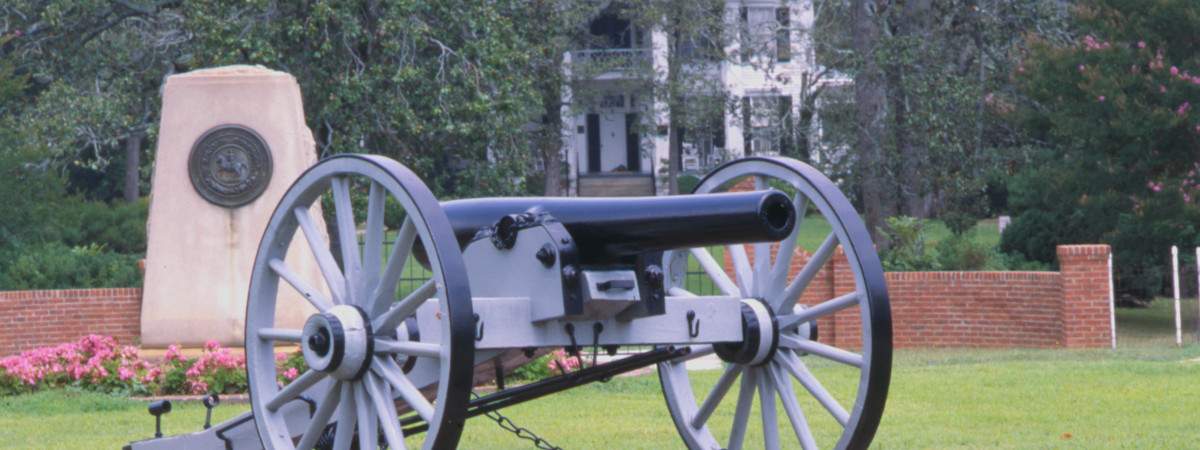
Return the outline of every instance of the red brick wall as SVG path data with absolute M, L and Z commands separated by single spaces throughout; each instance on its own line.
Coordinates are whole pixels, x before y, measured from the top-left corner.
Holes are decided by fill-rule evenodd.
M 1053 272 L 897 272 L 885 274 L 889 291 L 893 318 L 893 341 L 896 348 L 931 347 L 1054 347 L 1062 345 L 1062 291 L 1060 274 Z
M 1109 260 L 1110 248 L 1104 244 L 1091 246 L 1059 246 L 1057 250 L 1063 285 L 1063 345 L 1069 348 L 1096 347 L 1111 347 L 1110 279 Z
M 83 335 L 96 334 L 114 337 L 121 345 L 135 345 L 139 342 L 141 301 L 142 293 L 141 288 L 93 289 L 44 291 L 22 291 L 0 292 L 0 358 L 36 348 L 74 342 Z
M 900 348 L 960 347 L 983 348 L 1014 347 L 1106 347 L 1111 345 L 1108 256 L 1110 249 L 1106 244 L 1058 247 L 1061 272 L 897 272 L 885 274 L 893 319 L 894 346 Z M 840 247 L 818 274 L 800 300 L 802 304 L 811 305 L 854 290 L 854 280 L 843 251 Z M 819 321 L 820 340 L 845 348 L 861 347 L 861 321 L 856 308 Z M 798 249 L 790 266 L 793 277 L 812 256 Z M 732 264 L 726 256 L 726 270 L 731 271 Z M 753 250 L 748 247 L 748 252 L 753 262 Z

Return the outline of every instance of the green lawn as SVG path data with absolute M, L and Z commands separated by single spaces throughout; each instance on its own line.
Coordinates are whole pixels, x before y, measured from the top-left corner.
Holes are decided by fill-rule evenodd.
M 1174 349 L 1170 301 L 1145 310 L 1118 309 L 1120 349 L 1056 350 L 898 350 L 887 408 L 875 444 L 880 448 L 1002 447 L 1007 448 L 1190 448 L 1200 441 L 1200 428 L 1194 424 L 1200 406 L 1200 346 L 1193 344 Z M 657 378 L 651 374 L 583 387 L 504 410 L 504 414 L 556 444 L 568 448 L 677 448 L 681 445 L 662 400 Z M 145 403 L 100 395 L 59 392 L 0 398 L 0 442 L 11 448 L 112 448 L 153 435 L 153 422 Z M 468 421 L 462 448 L 531 448 L 528 441 L 519 440 L 483 417 Z M 176 404 L 176 409 L 164 417 L 164 430 L 168 435 L 200 429 L 205 409 L 197 403 Z M 247 409 L 246 405 L 222 404 L 214 414 L 223 420 Z M 854 380 L 837 376 L 821 380 L 834 389 Z M 714 383 L 717 372 L 700 372 L 695 376 Z M 835 437 L 818 431 L 818 442 L 828 445 Z M 813 419 L 828 421 L 818 410 Z M 755 442 L 757 433 L 751 433 L 748 444 Z M 731 412 L 718 410 L 718 418 Z

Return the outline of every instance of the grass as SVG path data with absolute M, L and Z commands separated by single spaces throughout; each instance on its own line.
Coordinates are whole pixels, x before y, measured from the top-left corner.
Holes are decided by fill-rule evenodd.
M 1200 428 L 1193 425 L 1200 406 L 1200 346 L 1193 344 L 1174 349 L 1173 313 L 1169 299 L 1144 310 L 1118 309 L 1119 349 L 897 350 L 886 412 L 875 441 L 876 448 L 1190 448 L 1200 441 Z M 530 429 L 557 445 L 572 448 L 677 448 L 681 446 L 662 399 L 657 377 L 651 374 L 581 387 L 501 411 L 519 425 Z M 153 435 L 153 422 L 145 403 L 98 394 L 61 391 L 0 398 L 0 440 L 8 448 L 112 448 Z M 463 438 L 462 448 L 515 449 L 531 448 L 529 441 L 520 440 L 482 417 L 469 420 Z M 174 411 L 164 417 L 164 432 L 168 435 L 200 430 L 205 409 L 197 403 L 176 404 Z M 845 370 L 821 379 L 834 393 L 855 381 Z M 247 405 L 223 404 L 214 411 L 215 422 L 247 410 Z M 715 383 L 717 371 L 695 372 L 699 383 Z M 827 416 L 810 404 L 812 420 L 828 422 Z M 818 442 L 828 446 L 835 437 L 818 431 Z M 758 439 L 757 425 L 752 425 L 748 448 Z M 814 360 L 814 373 L 828 365 Z M 731 412 L 724 408 L 717 417 L 728 417 Z
M 99 393 L 60 390 L 0 398 L 0 447 L 19 449 L 47 449 L 119 448 L 132 441 L 150 438 L 154 436 L 154 419 L 148 412 L 148 403 Z M 201 430 L 204 423 L 206 409 L 198 402 L 173 402 L 171 412 L 163 416 L 163 435 L 172 435 Z M 248 410 L 248 405 L 222 404 L 213 410 L 213 423 L 220 423 Z

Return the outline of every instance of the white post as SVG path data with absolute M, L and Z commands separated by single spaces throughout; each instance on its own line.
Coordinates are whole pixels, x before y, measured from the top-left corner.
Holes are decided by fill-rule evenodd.
M 1176 341 L 1177 347 L 1181 347 L 1182 340 L 1181 335 L 1180 297 L 1179 282 L 1178 259 L 1178 249 L 1176 245 L 1171 247 L 1172 255 L 1173 278 L 1174 296 L 1175 328 L 1176 328 Z
M 1196 265 L 1197 263 L 1197 270 L 1198 292 L 1198 311 L 1200 311 L 1200 247 L 1197 247 L 1195 250 L 1197 258 Z M 1197 331 L 1197 336 L 1200 337 L 1200 327 Z
M 1112 346 L 1113 350 L 1117 348 L 1115 313 L 1115 295 L 1113 271 L 1113 256 L 1110 250 L 1108 257 L 1109 286 L 1110 296 L 1110 322 Z M 1200 255 L 1200 248 L 1197 248 L 1198 255 Z

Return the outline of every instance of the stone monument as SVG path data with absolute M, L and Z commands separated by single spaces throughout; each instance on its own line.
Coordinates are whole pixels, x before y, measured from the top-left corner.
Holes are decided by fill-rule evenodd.
M 162 119 L 153 171 L 148 228 L 148 245 L 141 317 L 142 345 L 161 348 L 174 343 L 192 347 L 213 339 L 224 345 L 241 346 L 249 281 L 261 236 L 276 205 L 293 181 L 316 161 L 314 141 L 304 119 L 299 85 L 291 75 L 257 66 L 231 66 L 190 72 L 168 78 L 164 92 Z M 297 239 L 289 251 L 288 265 L 319 287 L 325 285 L 303 239 Z M 298 309 L 280 311 L 277 319 L 299 328 L 314 310 Z M 280 293 L 293 292 L 284 284 Z

